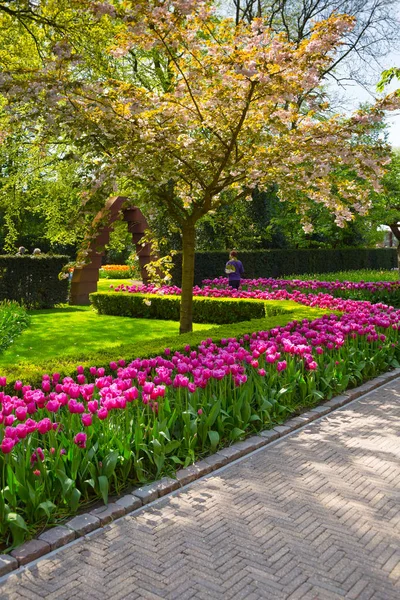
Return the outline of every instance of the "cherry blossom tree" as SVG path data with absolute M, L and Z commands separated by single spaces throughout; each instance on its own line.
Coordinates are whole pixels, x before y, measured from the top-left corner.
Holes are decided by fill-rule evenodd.
M 275 31 L 285 31 L 289 39 L 297 44 L 310 35 L 316 20 L 324 20 L 335 14 L 348 14 L 356 19 L 354 27 L 344 33 L 341 46 L 335 56 L 335 60 L 327 67 L 326 76 L 341 82 L 355 80 L 364 84 L 372 84 L 371 80 L 381 69 L 381 59 L 399 46 L 400 42 L 398 33 L 400 25 L 398 0 L 328 0 L 257 0 L 220 0 L 221 10 L 235 18 L 237 22 L 244 20 L 250 22 L 255 17 L 264 17 L 271 28 Z
M 397 97 L 389 96 L 365 112 L 358 111 L 348 119 L 340 115 L 328 116 L 328 104 L 319 91 L 314 93 L 328 67 L 334 60 L 342 38 L 354 25 L 354 19 L 345 15 L 335 15 L 315 25 L 309 36 L 298 44 L 291 42 L 285 33 L 274 33 L 263 19 L 257 17 L 249 23 L 216 17 L 211 3 L 197 0 L 152 0 L 124 3 L 123 9 L 110 3 L 95 4 L 93 16 L 110 35 L 103 37 L 101 60 L 96 64 L 91 53 L 85 53 L 66 38 L 53 45 L 51 60 L 34 73 L 8 73 L 5 77 L 9 111 L 15 118 L 29 120 L 38 133 L 48 137 L 67 139 L 98 158 L 98 176 L 88 194 L 109 194 L 112 190 L 131 189 L 138 195 L 149 212 L 165 206 L 182 233 L 183 261 L 180 332 L 191 331 L 196 223 L 203 217 L 226 203 L 246 200 L 257 186 L 261 190 L 273 184 L 278 184 L 280 197 L 295 206 L 305 231 L 313 230 L 308 214 L 313 203 L 324 204 L 335 216 L 336 223 L 341 227 L 357 213 L 364 214 L 370 206 L 371 189 L 378 190 L 388 150 L 380 141 L 372 148 L 364 142 L 366 133 L 383 117 L 384 109 L 397 106 Z

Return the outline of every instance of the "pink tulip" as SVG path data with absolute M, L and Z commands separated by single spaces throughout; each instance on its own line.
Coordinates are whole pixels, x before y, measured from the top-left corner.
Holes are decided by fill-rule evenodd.
M 306 364 L 306 369 L 311 370 L 316 370 L 318 369 L 318 365 L 315 361 L 311 361 L 307 363 Z
M 42 383 L 42 390 L 45 392 L 49 392 L 51 389 L 51 385 L 49 381 L 48 380 L 44 380 Z
M 92 412 L 93 414 L 97 411 L 99 404 L 97 400 L 93 400 L 95 401 L 89 401 L 88 404 L 88 410 L 89 410 L 91 414 Z
M 20 406 L 16 408 L 15 413 L 16 416 L 19 421 L 25 421 L 27 414 L 27 407 L 25 406 Z
M 98 410 L 97 415 L 100 420 L 104 420 L 106 419 L 108 415 L 108 410 L 104 407 L 102 407 Z
M 128 402 L 131 402 L 137 399 L 138 399 L 139 395 L 138 389 L 135 387 L 133 387 L 126 390 L 125 389 L 124 395 Z
M 37 429 L 41 435 L 48 433 L 52 428 L 52 423 L 50 419 L 49 418 L 45 418 L 43 419 L 37 423 Z
M 92 425 L 92 414 L 88 413 L 84 413 L 83 415 L 82 413 L 81 419 L 84 426 L 87 427 Z
M 19 439 L 23 439 L 26 438 L 29 432 L 28 427 L 24 424 L 21 423 L 16 426 L 16 432 Z
M 11 452 L 15 444 L 14 440 L 13 440 L 9 438 L 3 438 L 0 447 L 3 454 L 7 454 Z
M 86 448 L 87 436 L 85 433 L 81 432 L 81 433 L 76 434 L 74 438 L 74 443 L 80 447 L 81 448 Z
M 51 400 L 47 402 L 46 408 L 49 412 L 53 412 L 54 413 L 58 411 L 60 407 L 60 403 L 56 400 Z

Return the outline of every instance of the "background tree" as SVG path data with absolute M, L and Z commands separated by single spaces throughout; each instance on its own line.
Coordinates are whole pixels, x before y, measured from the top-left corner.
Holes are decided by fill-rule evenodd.
M 398 67 L 392 67 L 392 68 L 385 70 L 381 75 L 380 81 L 379 82 L 377 86 L 377 89 L 379 92 L 383 92 L 386 86 L 390 84 L 394 79 L 396 79 L 400 81 L 400 68 Z
M 373 206 L 368 216 L 375 228 L 381 225 L 387 225 L 398 242 L 397 253 L 399 272 L 400 279 L 400 149 L 392 151 L 391 158 L 391 162 L 389 163 L 387 172 L 383 178 L 383 189 L 381 193 L 374 195 Z
M 385 224 L 389 226 L 398 243 L 397 248 L 398 266 L 400 279 L 400 150 L 398 150 L 393 152 L 389 170 L 384 179 L 384 190 L 385 192 L 382 199 L 384 211 L 382 221 Z
M 391 160 L 386 174 L 383 179 L 383 193 L 375 195 L 371 216 L 376 226 L 384 224 L 390 227 L 390 229 L 397 241 L 397 251 L 399 278 L 400 280 L 400 149 L 396 148 L 391 152 Z M 396 79 L 400 82 L 400 68 L 394 67 L 383 72 L 377 87 L 378 91 L 383 92 L 386 86 Z M 396 93 L 400 96 L 400 88 Z

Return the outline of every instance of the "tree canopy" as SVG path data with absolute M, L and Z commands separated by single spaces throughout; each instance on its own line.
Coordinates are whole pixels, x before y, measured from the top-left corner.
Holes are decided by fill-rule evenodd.
M 365 214 L 371 203 L 371 190 L 378 190 L 388 152 L 384 143 L 378 140 L 373 148 L 365 142 L 369 131 L 383 118 L 384 110 L 398 106 L 395 94 L 349 117 L 329 113 L 329 105 L 319 85 L 334 61 L 344 38 L 354 27 L 354 18 L 338 14 L 316 24 L 306 38 L 294 42 L 285 31 L 276 32 L 263 17 L 237 23 L 217 16 L 211 3 L 190 0 L 90 4 L 84 14 L 81 2 L 69 34 L 60 38 L 60 30 L 48 31 L 40 61 L 27 67 L 14 63 L 2 71 L 2 88 L 7 98 L 5 115 L 11 124 L 27 127 L 38 145 L 68 146 L 78 151 L 83 164 L 90 165 L 91 184 L 83 195 L 85 209 L 103 201 L 114 191 L 130 191 L 150 213 L 165 207 L 182 233 L 183 259 L 181 332 L 191 330 L 195 226 L 202 217 L 228 203 L 247 199 L 255 188 L 262 190 L 278 184 L 280 197 L 293 205 L 306 232 L 312 230 L 310 215 L 315 204 L 323 204 L 334 216 L 340 227 L 356 213 Z

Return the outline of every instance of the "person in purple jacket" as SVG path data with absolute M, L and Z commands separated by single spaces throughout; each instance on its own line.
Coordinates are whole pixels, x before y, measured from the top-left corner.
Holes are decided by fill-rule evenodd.
M 242 262 L 237 259 L 237 252 L 234 250 L 230 252 L 229 261 L 226 263 L 225 272 L 228 276 L 229 284 L 233 289 L 239 289 L 240 283 L 241 278 L 244 272 L 244 268 Z

